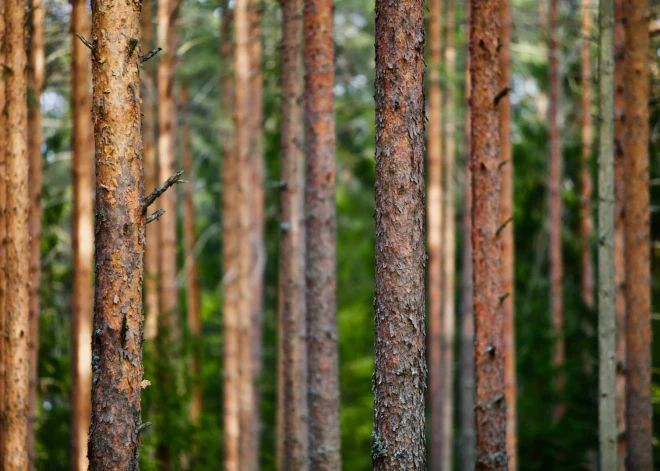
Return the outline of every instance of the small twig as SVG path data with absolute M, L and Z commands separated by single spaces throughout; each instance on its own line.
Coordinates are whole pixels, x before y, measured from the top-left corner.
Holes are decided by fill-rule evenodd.
M 162 209 L 159 209 L 159 210 L 148 216 L 147 216 L 146 220 L 146 224 L 148 224 L 155 220 L 157 220 L 166 212 Z
M 499 170 L 506 165 L 509 161 L 509 159 L 507 159 L 499 163 L 498 167 L 498 171 Z
M 504 294 L 499 296 L 498 298 L 501 305 L 510 295 L 510 293 L 508 292 Z
M 498 228 L 495 235 L 498 236 L 504 229 L 507 225 L 513 221 L 513 217 L 510 217 Z
M 76 36 L 80 39 L 82 43 L 86 46 L 93 52 L 95 51 L 95 46 L 81 35 L 82 34 L 76 33 Z
M 143 63 L 147 61 L 156 55 L 159 52 L 163 49 L 159 47 L 154 49 L 143 55 L 141 55 L 140 60 L 141 58 L 141 63 Z
M 136 430 L 139 435 L 144 429 L 145 429 L 151 426 L 152 424 L 151 422 L 147 422 L 138 426 L 137 430 Z
M 184 183 L 187 181 L 180 178 L 184 172 L 180 171 L 173 175 L 168 178 L 169 179 L 152 191 L 152 193 L 142 200 L 142 207 L 146 209 L 160 196 L 169 188 L 174 185 L 178 183 Z
M 506 87 L 503 89 L 495 96 L 494 101 L 494 105 L 497 106 L 500 100 L 506 96 L 510 91 L 511 90 L 510 87 Z

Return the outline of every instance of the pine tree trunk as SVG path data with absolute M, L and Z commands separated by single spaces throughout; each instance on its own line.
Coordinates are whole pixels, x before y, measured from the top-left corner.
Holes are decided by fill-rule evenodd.
M 334 4 L 332 0 L 304 0 L 304 31 L 305 43 L 304 52 L 305 74 L 305 125 L 307 168 L 305 193 L 306 213 L 306 279 L 309 423 L 309 460 L 311 469 L 326 471 L 340 469 L 338 338 L 336 312 L 336 242 L 335 177 L 335 121 L 333 88 L 335 83 L 333 30 Z
M 112 468 L 117 470 L 136 471 L 139 465 L 141 415 L 140 398 L 142 383 L 142 310 L 143 242 L 145 235 L 145 216 L 141 203 L 144 185 L 141 153 L 139 60 L 140 48 L 135 46 L 140 36 L 139 22 L 140 4 L 97 0 L 92 5 L 92 36 L 95 47 L 92 63 L 93 83 L 93 116 L 96 153 L 96 217 L 95 226 L 96 248 L 95 310 L 92 343 L 92 368 L 94 373 L 92 391 L 92 419 L 90 429 L 88 454 L 91 471 Z
M 592 152 L 593 130 L 591 115 L 592 98 L 591 85 L 592 78 L 591 69 L 592 16 L 591 9 L 591 0 L 582 0 L 581 7 L 581 97 L 580 107 L 581 129 L 581 160 L 580 229 L 582 270 L 581 279 L 581 291 L 582 299 L 588 307 L 593 308 L 594 304 L 594 283 L 593 266 L 591 256 L 591 241 L 593 230 L 592 211 L 591 207 L 592 187 L 590 162 Z
M 649 181 L 649 157 L 648 153 L 649 123 L 648 99 L 649 95 L 648 58 L 649 45 L 648 26 L 648 0 L 632 0 L 626 3 L 626 99 L 626 156 L 624 160 L 625 170 L 625 239 L 627 320 L 627 429 L 627 468 L 632 470 L 653 469 L 652 440 L 651 355 L 650 230 Z
M 72 378 L 71 471 L 88 471 L 87 447 L 87 438 L 91 414 L 91 352 L 93 299 L 92 279 L 94 263 L 94 176 L 94 138 L 89 111 L 92 107 L 90 84 L 90 51 L 77 37 L 76 32 L 86 38 L 90 37 L 90 24 L 84 0 L 74 0 L 72 7 L 71 20 L 72 42 L 72 93 L 71 102 L 73 124 L 72 141 L 73 158 L 72 171 L 73 192 L 72 225 L 72 256 L 73 260 L 72 305 L 72 334 L 71 338 Z
M 304 160 L 302 145 L 303 139 L 302 117 L 303 109 L 302 16 L 303 0 L 284 0 L 282 4 L 282 105 L 281 175 L 280 276 L 279 297 L 281 350 L 280 348 L 279 376 L 282 388 L 278 397 L 278 410 L 281 410 L 279 430 L 282 450 L 279 470 L 302 471 L 308 469 L 307 349 L 306 343 L 305 264 Z
M 506 429 L 507 454 L 509 458 L 508 469 L 514 471 L 518 469 L 517 456 L 516 371 L 514 283 L 515 269 L 514 226 L 513 217 L 513 158 L 511 140 L 511 105 L 509 93 L 500 100 L 498 107 L 499 115 L 500 156 L 501 165 L 500 174 L 501 178 L 500 201 L 500 224 L 502 228 L 500 235 L 502 255 L 501 269 L 502 285 L 502 295 L 507 297 L 502 300 L 504 339 L 504 371 L 505 395 L 507 404 Z M 510 0 L 500 0 L 500 40 L 501 46 L 499 58 L 500 74 L 500 85 L 503 89 L 511 87 L 511 7 Z
M 600 0 L 599 15 L 600 46 L 599 51 L 599 108 L 600 118 L 598 176 L 598 234 L 599 238 L 598 255 L 598 282 L 599 286 L 598 301 L 599 361 L 599 419 L 600 471 L 617 471 L 616 380 L 616 351 L 615 278 L 615 225 L 614 150 L 614 6 L 614 0 Z
M 13 294 L 6 298 L 6 323 L 7 333 L 6 352 L 7 372 L 5 378 L 6 395 L 4 461 L 4 470 L 27 470 L 29 463 L 26 439 L 28 430 L 29 357 L 28 350 L 29 320 L 29 277 L 28 264 L 24 262 L 30 259 L 30 248 L 28 226 L 29 211 L 27 134 L 28 130 L 27 89 L 27 60 L 25 45 L 26 4 L 24 0 L 7 0 L 5 6 L 5 61 L 10 70 L 5 70 L 4 77 L 6 85 L 6 160 L 7 182 L 6 216 L 7 230 L 7 293 Z
M 558 35 L 559 8 L 557 0 L 550 0 L 549 43 L 549 86 L 550 90 L 549 105 L 549 137 L 550 155 L 548 189 L 549 193 L 549 249 L 550 271 L 550 292 L 553 332 L 555 337 L 555 349 L 553 363 L 557 370 L 555 384 L 558 392 L 561 396 L 565 379 L 561 371 L 564 361 L 564 347 L 563 332 L 564 328 L 563 313 L 563 292 L 562 281 L 563 275 L 561 225 L 561 147 L 559 131 L 559 111 L 560 89 Z M 555 418 L 562 417 L 564 410 L 564 406 L 561 399 L 555 409 Z
M 443 187 L 442 176 L 442 105 L 441 82 L 442 50 L 442 21 L 441 0 L 430 0 L 428 33 L 429 37 L 428 114 L 428 148 L 427 229 L 427 238 L 429 257 L 428 271 L 429 303 L 428 312 L 429 332 L 428 347 L 429 381 L 428 397 L 429 401 L 430 437 L 429 464 L 431 469 L 441 470 L 445 446 L 443 413 L 445 404 L 443 384 L 443 348 L 442 258 Z
M 625 184 L 624 157 L 626 126 L 625 119 L 625 66 L 626 62 L 625 49 L 624 0 L 615 0 L 615 63 L 614 82 L 615 89 L 614 108 L 615 190 L 615 213 L 614 246 L 616 291 L 615 296 L 616 322 L 616 354 L 617 368 L 616 373 L 617 379 L 616 392 L 617 402 L 616 406 L 617 424 L 617 471 L 625 471 L 626 439 L 625 433 L 626 425 L 626 375 L 625 370 L 626 348 L 626 302 L 625 279 L 625 242 L 624 238 L 625 224 L 624 214 L 625 196 Z
M 0 112 L 0 174 L 6 177 L 0 179 L 0 332 L 6 332 L 7 280 L 7 214 L 6 210 L 7 186 L 6 146 L 7 142 L 6 125 L 6 116 L 4 112 Z M 6 342 L 0 338 L 0 463 L 4 463 L 4 445 L 5 429 L 3 425 L 5 418 L 5 408 Z M 5 16 L 6 0 L 0 0 L 0 62 L 5 63 Z M 2 71 L 2 80 L 0 80 L 0 110 L 5 110 L 6 98 L 6 89 L 5 84 L 7 71 Z
M 380 471 L 406 469 L 412 471 L 426 469 L 425 432 L 424 421 L 426 372 L 425 351 L 425 302 L 424 283 L 425 261 L 424 224 L 424 134 L 423 57 L 424 45 L 423 2 L 408 0 L 396 2 L 376 0 L 376 67 L 375 90 L 376 112 L 376 245 L 375 249 L 376 283 L 375 299 L 374 418 L 372 445 L 373 470 Z
M 27 437 L 30 471 L 35 469 L 35 420 L 37 396 L 38 366 L 39 298 L 40 273 L 41 214 L 42 159 L 41 150 L 43 136 L 41 126 L 40 98 L 44 83 L 44 69 L 45 65 L 44 36 L 45 2 L 33 0 L 31 5 L 28 86 L 31 92 L 28 97 L 28 148 L 29 170 L 29 195 L 30 205 L 28 226 L 30 242 L 29 277 L 29 293 L 30 303 L 28 343 L 29 359 L 28 433 Z
M 474 300 L 476 395 L 475 413 L 476 425 L 476 470 L 507 470 L 506 429 L 506 404 L 504 379 L 504 355 L 501 276 L 500 264 L 501 248 L 498 232 L 500 225 L 500 187 L 499 166 L 501 161 L 498 110 L 494 104 L 500 90 L 499 58 L 500 26 L 493 18 L 499 18 L 499 0 L 481 0 L 473 3 L 470 20 L 471 133 L 472 217 Z

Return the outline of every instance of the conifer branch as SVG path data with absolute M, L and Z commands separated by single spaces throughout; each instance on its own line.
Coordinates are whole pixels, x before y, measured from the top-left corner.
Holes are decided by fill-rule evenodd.
M 162 51 L 162 48 L 158 47 L 158 48 L 153 49 L 140 57 L 141 61 L 141 63 L 143 63 L 147 61 L 153 57 L 161 51 Z
M 188 181 L 180 179 L 184 171 L 179 171 L 173 175 L 168 178 L 165 182 L 152 191 L 152 193 L 142 200 L 142 207 L 146 209 L 147 208 L 156 201 L 157 198 L 161 196 L 164 192 L 172 186 L 178 183 L 185 183 Z
M 80 33 L 76 33 L 76 35 L 84 45 L 88 47 L 92 52 L 95 52 L 96 49 L 94 45 L 89 41 L 83 37 Z
M 165 212 L 163 209 L 159 209 L 159 210 L 148 216 L 147 216 L 146 220 L 146 224 L 150 224 L 149 223 L 159 219 Z

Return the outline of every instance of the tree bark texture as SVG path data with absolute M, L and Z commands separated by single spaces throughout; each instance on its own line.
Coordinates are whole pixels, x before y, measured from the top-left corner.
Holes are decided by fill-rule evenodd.
M 31 92 L 28 96 L 28 148 L 29 170 L 29 193 L 30 205 L 28 226 L 30 241 L 29 276 L 29 293 L 30 303 L 28 345 L 29 353 L 29 390 L 28 433 L 27 438 L 30 470 L 35 470 L 35 420 L 37 397 L 38 371 L 38 340 L 40 307 L 39 306 L 39 294 L 41 267 L 40 247 L 41 239 L 41 211 L 42 161 L 41 148 L 43 137 L 41 122 L 40 98 L 44 83 L 45 61 L 44 26 L 46 4 L 39 0 L 33 0 L 31 5 L 28 86 Z
M 395 2 L 376 0 L 376 67 L 375 90 L 376 112 L 376 245 L 375 249 L 376 283 L 375 297 L 374 424 L 372 443 L 373 470 L 425 470 L 426 464 L 424 419 L 426 378 L 425 345 L 425 304 L 424 281 L 425 266 L 424 221 L 424 134 L 423 59 L 424 47 L 423 2 L 408 0 Z
M 6 396 L 4 458 L 4 469 L 8 471 L 26 471 L 29 465 L 26 439 L 28 427 L 29 360 L 28 349 L 29 321 L 29 270 L 26 261 L 30 259 L 30 250 L 28 224 L 29 212 L 28 171 L 28 160 L 27 59 L 25 47 L 26 0 L 7 0 L 5 4 L 5 60 L 10 70 L 6 70 L 4 75 L 6 90 L 6 153 L 7 191 L 6 202 L 7 248 L 6 290 L 13 295 L 6 297 L 6 364 L 7 368 L 5 379 Z
M 430 430 L 429 466 L 433 469 L 442 469 L 443 457 L 445 446 L 443 413 L 445 405 L 443 383 L 443 330 L 442 273 L 443 269 L 442 256 L 443 219 L 442 144 L 442 101 L 441 78 L 442 56 L 442 0 L 430 0 L 428 25 L 429 43 L 428 108 L 428 136 L 427 165 L 428 171 L 427 206 L 427 240 L 429 256 L 428 271 L 428 320 L 429 326 L 428 349 L 429 379 L 428 391 Z
M 90 51 L 77 37 L 76 32 L 88 39 L 90 31 L 90 24 L 84 0 L 73 0 L 72 5 L 71 21 L 72 53 L 72 88 L 71 92 L 73 128 L 72 137 L 73 162 L 72 167 L 73 196 L 72 221 L 72 249 L 73 265 L 72 320 L 71 350 L 72 358 L 72 382 L 71 405 L 72 409 L 71 456 L 71 471 L 87 471 L 89 463 L 87 456 L 87 438 L 91 414 L 91 341 L 92 337 L 93 297 L 92 279 L 94 266 L 94 137 L 91 118 L 89 111 L 92 107 L 90 83 L 91 62 Z
M 4 176 L 0 180 L 0 332 L 6 332 L 7 278 L 7 214 L 6 210 L 7 188 L 6 145 L 7 144 L 5 107 L 6 101 L 6 89 L 5 84 L 7 71 L 0 71 L 2 78 L 0 82 L 0 126 L 0 175 Z M 0 424 L 4 423 L 5 410 L 6 343 L 3 337 L 0 341 Z M 6 0 L 0 0 L 0 62 L 5 63 L 5 16 Z M 0 463 L 4 463 L 4 444 L 5 428 L 0 425 Z
M 306 281 L 308 372 L 309 438 L 309 460 L 311 469 L 326 471 L 340 469 L 338 338 L 336 311 L 336 250 L 335 165 L 334 58 L 333 27 L 334 2 L 330 0 L 304 0 L 304 16 L 305 112 L 305 125 L 307 168 L 305 193 L 306 213 Z
M 481 0 L 473 3 L 470 20 L 471 134 L 472 214 L 472 229 L 475 339 L 474 348 L 476 387 L 475 419 L 476 423 L 476 470 L 507 470 L 506 429 L 506 406 L 504 372 L 503 314 L 501 303 L 501 243 L 498 233 L 500 222 L 500 179 L 499 168 L 501 160 L 498 112 L 496 98 L 501 88 L 500 65 L 498 54 L 500 39 L 500 24 L 494 18 L 499 18 L 499 0 Z
M 592 191 L 591 169 L 590 164 L 592 151 L 593 133 L 593 128 L 591 116 L 592 100 L 591 81 L 592 83 L 591 62 L 592 25 L 591 0 L 582 0 L 581 7 L 581 53 L 580 57 L 581 79 L 580 113 L 581 125 L 581 161 L 580 178 L 581 182 L 580 193 L 580 228 L 582 272 L 581 277 L 581 293 L 583 301 L 588 307 L 593 308 L 594 304 L 594 282 L 593 265 L 591 255 L 591 242 L 593 230 L 592 210 L 591 205 Z
M 648 144 L 649 134 L 649 112 L 648 108 L 649 88 L 648 64 L 649 38 L 648 34 L 649 2 L 645 0 L 632 0 L 626 3 L 626 96 L 626 137 L 624 165 L 625 169 L 625 242 L 627 321 L 627 389 L 626 393 L 627 403 L 627 468 L 632 470 L 653 469 L 652 440 L 651 354 L 650 227 L 649 164 Z
M 599 423 L 600 469 L 604 471 L 616 471 L 617 467 L 616 383 L 616 362 L 615 255 L 615 198 L 614 175 L 614 0 L 601 0 L 599 11 L 599 105 L 600 123 L 598 173 L 598 285 L 598 301 L 599 361 Z
M 144 184 L 141 150 L 139 60 L 140 48 L 136 46 L 140 36 L 139 24 L 140 4 L 97 0 L 92 3 L 92 37 L 95 48 L 92 63 L 93 85 L 93 111 L 96 157 L 96 201 L 95 238 L 96 250 L 95 309 L 92 342 L 92 417 L 90 429 L 88 453 L 91 471 L 111 469 L 137 471 L 139 466 L 141 414 L 140 401 L 142 382 L 142 321 L 143 246 L 145 235 L 145 211 L 141 204 Z
M 305 257 L 304 169 L 303 140 L 303 80 L 302 41 L 303 23 L 302 18 L 303 0 L 283 0 L 282 5 L 282 100 L 281 107 L 282 125 L 281 200 L 280 251 L 280 278 L 279 295 L 281 348 L 280 352 L 279 373 L 282 389 L 278 405 L 282 412 L 279 419 L 283 422 L 278 428 L 282 433 L 282 460 L 279 470 L 306 470 L 308 466 L 307 353 L 306 338 Z

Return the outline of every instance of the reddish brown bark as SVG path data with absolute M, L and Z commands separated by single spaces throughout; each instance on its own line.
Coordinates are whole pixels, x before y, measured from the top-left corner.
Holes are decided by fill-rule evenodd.
M 94 190 L 93 178 L 94 166 L 94 139 L 89 111 L 92 107 L 90 83 L 90 51 L 77 37 L 76 32 L 88 39 L 90 31 L 90 24 L 84 0 L 75 0 L 72 5 L 71 22 L 72 44 L 72 94 L 71 99 L 73 125 L 72 140 L 73 161 L 72 168 L 73 195 L 72 222 L 72 256 L 73 260 L 72 327 L 71 345 L 72 353 L 72 382 L 71 405 L 72 409 L 71 456 L 71 471 L 84 471 L 88 470 L 87 447 L 87 438 L 91 414 L 91 351 L 93 299 L 92 279 L 94 258 L 94 234 L 93 230 Z
M 137 470 L 139 463 L 140 435 L 140 396 L 142 385 L 142 319 L 143 243 L 145 235 L 145 212 L 141 202 L 143 191 L 143 172 L 141 155 L 139 59 L 140 48 L 135 46 L 140 36 L 139 24 L 140 4 L 97 0 L 92 5 L 92 36 L 95 49 L 92 62 L 93 80 L 93 110 L 96 156 L 96 218 L 95 222 L 96 252 L 95 307 L 92 343 L 92 414 L 88 451 L 91 469 Z
M 593 127 L 591 117 L 591 104 L 592 98 L 591 83 L 592 79 L 591 68 L 592 17 L 590 0 L 583 0 L 581 7 L 581 97 L 580 105 L 581 129 L 581 166 L 580 177 L 581 181 L 580 204 L 580 229 L 582 270 L 581 277 L 581 293 L 583 301 L 590 308 L 594 306 L 594 281 L 593 266 L 591 254 L 591 241 L 593 230 L 593 224 L 591 204 L 592 186 L 590 163 L 592 151 L 593 133 Z
M 648 29 L 649 0 L 632 0 L 626 3 L 626 35 L 625 40 L 626 54 L 625 99 L 626 137 L 624 166 L 625 178 L 625 250 L 626 274 L 627 336 L 626 340 L 627 400 L 626 427 L 627 447 L 626 462 L 627 468 L 632 470 L 653 469 L 652 438 L 651 363 L 650 223 L 649 190 L 649 156 L 648 152 L 649 122 L 648 100 L 649 96 L 648 56 L 649 44 Z
M 6 249 L 7 225 L 6 203 L 7 193 L 7 183 L 6 150 L 7 136 L 5 131 L 6 121 L 5 108 L 6 98 L 5 77 L 7 72 L 3 70 L 0 74 L 0 124 L 0 175 L 4 176 L 0 180 L 0 332 L 6 331 L 7 267 L 7 253 Z M 5 380 L 6 368 L 5 343 L 3 339 L 0 343 L 0 424 L 4 423 L 5 405 Z M 5 40 L 5 0 L 0 0 L 0 62 L 5 63 L 5 52 L 4 48 Z M 4 426 L 0 426 L 0 463 L 4 463 Z
M 499 115 L 500 161 L 502 166 L 500 170 L 501 181 L 500 198 L 500 224 L 502 228 L 500 235 L 502 255 L 501 268 L 502 285 L 501 291 L 508 296 L 502 301 L 502 309 L 504 336 L 504 377 L 507 408 L 506 423 L 506 435 L 508 463 L 509 470 L 517 471 L 516 399 L 515 340 L 514 293 L 514 272 L 515 264 L 513 210 L 513 159 L 511 141 L 511 103 L 508 94 L 500 100 L 498 107 Z M 511 88 L 511 5 L 509 0 L 500 0 L 500 40 L 501 46 L 499 59 L 500 71 L 500 89 Z
M 303 0 L 283 0 L 282 5 L 282 100 L 281 104 L 282 128 L 281 213 L 280 240 L 280 312 L 279 334 L 281 341 L 279 367 L 279 380 L 282 384 L 277 407 L 281 412 L 278 429 L 281 435 L 281 457 L 278 470 L 307 470 L 308 443 L 307 374 L 305 280 L 304 160 L 302 145 L 303 139 L 302 115 L 303 111 L 302 14 Z
M 305 126 L 307 167 L 305 192 L 306 212 L 306 283 L 308 370 L 309 431 L 309 459 L 311 470 L 340 470 L 339 397 L 336 304 L 336 259 L 335 162 L 334 63 L 333 22 L 334 5 L 332 0 L 304 0 L 304 31 L 305 43 L 304 52 L 305 74 Z
M 25 48 L 25 16 L 26 4 L 24 0 L 7 0 L 5 6 L 5 60 L 8 67 L 4 75 L 6 86 L 6 160 L 7 182 L 6 212 L 7 234 L 7 293 L 13 294 L 6 298 L 7 331 L 6 348 L 7 373 L 5 378 L 6 398 L 4 457 L 5 470 L 27 471 L 29 463 L 26 439 L 28 427 L 29 360 L 28 351 L 29 319 L 29 277 L 28 264 L 24 262 L 30 259 L 30 250 L 28 226 L 29 208 L 27 135 L 28 131 L 27 90 L 27 60 Z
M 374 424 L 372 443 L 373 470 L 425 470 L 426 466 L 424 419 L 426 372 L 425 356 L 424 285 L 425 262 L 424 231 L 424 129 L 423 64 L 424 38 L 422 2 L 408 0 L 397 2 L 376 0 L 376 69 L 375 90 L 376 112 L 376 245 L 375 249 L 376 283 L 375 297 Z
M 500 180 L 499 167 L 501 162 L 498 114 L 496 99 L 501 89 L 500 66 L 498 55 L 500 37 L 500 24 L 492 18 L 499 18 L 499 0 L 483 0 L 472 3 L 470 20 L 470 67 L 471 89 L 470 102 L 471 124 L 472 222 L 475 342 L 474 346 L 476 393 L 475 415 L 476 423 L 476 470 L 507 470 L 506 429 L 506 404 L 504 379 L 504 361 L 503 322 L 501 304 L 501 245 L 498 235 L 500 224 Z

